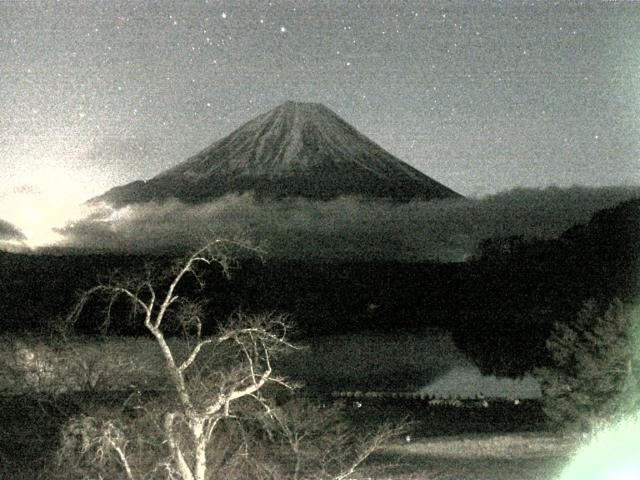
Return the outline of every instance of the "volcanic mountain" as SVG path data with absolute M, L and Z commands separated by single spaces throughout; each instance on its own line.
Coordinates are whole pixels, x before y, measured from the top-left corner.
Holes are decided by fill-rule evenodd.
M 304 197 L 313 199 L 326 200 L 342 195 L 356 195 L 368 198 L 386 198 L 401 201 L 417 198 L 427 200 L 459 196 L 460 195 L 398 159 L 360 133 L 332 111 L 321 104 L 287 102 L 255 118 L 194 156 L 146 181 L 138 181 L 114 188 L 89 202 L 103 201 L 117 206 L 154 200 L 159 201 L 174 197 L 186 202 L 202 202 L 233 192 L 253 191 L 257 198 Z

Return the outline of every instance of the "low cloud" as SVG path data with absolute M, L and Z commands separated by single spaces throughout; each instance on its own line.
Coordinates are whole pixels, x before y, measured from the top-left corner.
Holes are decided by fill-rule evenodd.
M 575 188 L 517 189 L 478 199 L 445 200 L 428 202 L 416 201 L 400 204 L 383 201 L 344 197 L 326 202 L 297 199 L 258 201 L 250 195 L 230 195 L 207 203 L 194 205 L 174 201 L 134 205 L 115 210 L 105 206 L 94 208 L 89 215 L 59 230 L 65 236 L 64 246 L 86 250 L 130 252 L 173 252 L 196 247 L 215 237 L 244 237 L 260 244 L 272 256 L 296 259 L 382 259 L 408 261 L 425 260 L 459 261 L 471 254 L 481 239 L 496 236 L 520 235 L 543 238 L 556 237 L 572 225 L 588 222 L 594 212 L 631 198 L 640 197 L 640 188 L 623 187 L 597 188 L 576 187 Z
M 41 194 L 43 190 L 39 187 L 34 185 L 26 184 L 23 184 L 16 186 L 11 189 L 11 193 L 16 194 Z
M 4 220 L 0 219 L 0 251 L 19 252 L 27 251 L 28 249 L 25 243 L 26 238 L 22 231 L 12 224 Z
M 23 233 L 16 227 L 12 224 L 4 220 L 0 219 L 0 242 L 5 241 L 22 241 L 26 239 Z

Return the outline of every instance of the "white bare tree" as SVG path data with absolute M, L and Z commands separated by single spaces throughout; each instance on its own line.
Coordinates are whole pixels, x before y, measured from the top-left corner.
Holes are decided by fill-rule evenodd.
M 224 429 L 241 418 L 248 402 L 253 403 L 263 415 L 263 425 L 278 425 L 279 432 L 270 432 L 267 436 L 285 438 L 296 459 L 292 477 L 299 479 L 303 470 L 300 438 L 312 437 L 301 431 L 307 424 L 292 420 L 264 396 L 265 387 L 270 384 L 291 388 L 283 379 L 273 373 L 272 356 L 296 348 L 287 341 L 288 326 L 286 316 L 280 314 L 236 315 L 213 335 L 203 335 L 203 305 L 180 294 L 180 286 L 188 276 L 202 286 L 200 267 L 219 266 L 227 277 L 234 257 L 229 247 L 249 248 L 244 244 L 216 241 L 198 250 L 175 268 L 162 287 L 149 276 L 123 281 L 112 281 L 96 286 L 85 293 L 69 317 L 71 323 L 76 322 L 92 297 L 103 294 L 108 299 L 109 313 L 118 298 L 127 298 L 134 307 L 134 319 L 138 317 L 159 348 L 164 364 L 170 396 L 159 401 L 160 414 L 155 431 L 159 440 L 153 445 L 164 452 L 151 463 L 131 453 L 132 447 L 153 444 L 149 439 L 137 439 L 125 422 L 80 415 L 68 423 L 63 435 L 61 459 L 76 456 L 86 457 L 86 464 L 101 467 L 107 464 L 118 469 L 114 476 L 131 480 L 146 478 L 166 478 L 180 480 L 200 480 L 231 477 L 221 471 L 215 471 L 216 458 L 230 446 L 225 443 Z M 352 450 L 355 458 L 347 462 L 344 449 L 339 452 L 339 465 L 327 476 L 329 459 L 323 458 L 323 478 L 345 479 L 396 430 L 388 428 L 378 434 L 368 435 L 365 441 Z M 169 338 L 168 332 L 177 328 L 188 335 L 181 343 Z M 284 478 L 265 463 L 263 478 Z M 255 449 L 257 444 L 245 441 L 245 450 Z M 311 410 L 306 409 L 305 416 L 311 416 Z M 317 428 L 313 436 L 321 437 Z M 314 449 L 326 456 L 322 449 Z
M 196 302 L 178 296 L 177 291 L 186 276 L 191 275 L 201 284 L 198 266 L 217 264 L 227 276 L 232 261 L 227 248 L 228 242 L 215 241 L 192 254 L 177 270 L 165 291 L 160 291 L 150 278 L 98 285 L 85 293 L 69 318 L 76 320 L 92 296 L 100 294 L 110 297 L 110 306 L 120 297 L 128 298 L 142 315 L 144 326 L 155 340 L 161 352 L 169 386 L 177 401 L 175 408 L 165 411 L 162 426 L 164 438 L 170 454 L 170 461 L 164 464 L 171 476 L 186 480 L 203 480 L 207 477 L 207 450 L 214 431 L 221 421 L 232 416 L 232 404 L 247 397 L 263 403 L 258 393 L 270 381 L 286 386 L 283 380 L 273 374 L 271 359 L 274 354 L 293 347 L 286 339 L 287 324 L 283 315 L 238 316 L 215 335 L 203 337 L 202 306 Z M 215 384 L 204 385 L 201 375 L 193 375 L 201 381 L 190 381 L 189 374 L 197 369 L 197 361 L 207 349 L 214 351 L 223 348 L 224 344 L 233 344 L 242 357 L 240 364 L 219 376 Z M 134 480 L 135 474 L 125 453 L 124 441 L 115 424 L 109 422 L 100 434 L 94 427 L 94 439 L 101 436 L 102 454 L 109 447 L 128 479 Z M 178 353 L 175 345 L 171 346 L 166 335 L 166 324 L 169 318 L 190 334 L 186 352 Z M 184 439 L 184 429 L 191 438 Z

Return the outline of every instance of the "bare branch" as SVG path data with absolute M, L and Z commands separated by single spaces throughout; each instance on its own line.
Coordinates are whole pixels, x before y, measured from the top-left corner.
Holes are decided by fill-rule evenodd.
M 188 357 L 182 362 L 178 368 L 179 372 L 184 372 L 196 359 L 202 348 L 206 345 L 211 344 L 214 340 L 208 339 L 199 342 L 193 349 Z
M 308 453 L 302 450 L 321 437 L 323 443 L 313 449 L 316 456 L 314 467 L 319 467 L 324 473 L 335 472 L 329 478 L 344 480 L 379 446 L 385 437 L 373 436 L 357 449 L 353 448 L 353 437 L 346 432 L 343 423 L 331 417 L 310 430 L 300 429 L 306 419 L 315 417 L 310 406 L 304 413 L 303 420 L 282 413 L 263 395 L 269 382 L 287 388 L 294 388 L 282 378 L 274 374 L 272 359 L 282 352 L 297 349 L 287 338 L 290 328 L 286 315 L 266 314 L 249 316 L 238 311 L 214 336 L 202 338 L 204 304 L 190 299 L 181 283 L 190 275 L 201 288 L 203 284 L 200 267 L 218 265 L 226 278 L 236 264 L 231 249 L 240 248 L 255 252 L 259 251 L 241 242 L 216 240 L 197 250 L 161 280 L 162 289 L 153 281 L 147 268 L 146 278 L 118 283 L 112 280 L 89 290 L 83 295 L 69 318 L 75 321 L 93 295 L 109 295 L 108 317 L 117 298 L 124 297 L 134 305 L 134 318 L 140 320 L 144 312 L 144 325 L 154 338 L 163 357 L 169 390 L 176 396 L 175 400 L 159 402 L 160 412 L 150 409 L 159 423 L 156 434 L 161 431 L 163 459 L 146 468 L 147 472 L 163 472 L 170 478 L 185 480 L 204 480 L 212 475 L 206 472 L 213 460 L 206 457 L 211 451 L 209 443 L 218 437 L 214 433 L 222 421 L 234 419 L 228 430 L 243 437 L 234 437 L 244 445 L 243 453 L 249 454 L 258 438 L 252 438 L 245 428 L 257 420 L 270 424 L 269 441 L 278 441 L 278 449 L 283 445 L 276 432 L 280 429 L 296 456 L 294 480 L 303 470 L 302 461 Z M 132 480 L 135 471 L 125 449 L 127 444 L 118 438 L 118 442 L 109 444 L 110 452 L 124 468 L 127 480 Z M 173 333 L 174 324 L 179 326 L 187 339 L 184 351 L 168 341 L 168 332 Z M 331 433 L 339 446 L 337 450 L 327 444 L 325 427 L 335 430 Z M 230 455 L 237 453 L 237 442 L 230 445 Z M 266 463 L 261 466 L 263 475 L 268 469 Z
M 125 471 L 128 480 L 134 480 L 133 474 L 128 460 L 125 454 L 124 447 L 117 445 L 114 441 L 110 439 L 109 443 L 116 453 Z
M 402 434 L 405 430 L 405 425 L 396 425 L 384 424 L 372 435 L 367 439 L 364 440 L 360 446 L 360 450 L 356 456 L 351 462 L 348 468 L 334 476 L 332 480 L 344 480 L 351 476 L 360 465 L 375 452 L 377 451 L 394 437 Z

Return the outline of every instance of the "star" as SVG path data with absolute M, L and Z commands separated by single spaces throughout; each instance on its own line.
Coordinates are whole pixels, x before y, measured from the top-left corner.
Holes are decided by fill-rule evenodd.
M 205 2 L 180 3 L 180 9 L 159 9 L 143 2 L 124 9 L 108 3 L 62 2 L 65 6 L 34 17 L 31 7 L 4 9 L 1 20 L 6 46 L 2 61 L 8 65 L 0 74 L 4 95 L 0 96 L 0 164 L 6 171 L 8 159 L 22 156 L 23 144 L 40 143 L 39 125 L 45 122 L 58 128 L 79 129 L 68 137 L 68 142 L 104 125 L 104 138 L 95 138 L 116 148 L 131 149 L 117 132 L 133 130 L 152 144 L 167 140 L 155 130 L 155 118 L 167 117 L 168 125 L 179 125 L 165 152 L 143 168 L 148 175 L 189 156 L 196 145 L 221 137 L 235 125 L 275 106 L 282 99 L 291 97 L 325 104 L 375 136 L 379 129 L 370 127 L 383 105 L 392 105 L 396 121 L 384 127 L 383 144 L 402 152 L 401 135 L 413 121 L 460 122 L 464 127 L 442 131 L 431 149 L 442 162 L 432 174 L 446 176 L 445 152 L 453 152 L 459 162 L 480 155 L 527 160 L 539 143 L 544 156 L 561 158 L 565 163 L 579 152 L 564 153 L 570 143 L 590 142 L 598 152 L 584 151 L 581 168 L 589 161 L 607 161 L 607 171 L 613 171 L 614 160 L 596 160 L 611 144 L 625 169 L 631 165 L 635 154 L 634 142 L 621 142 L 609 123 L 592 115 L 599 108 L 619 131 L 634 131 L 640 121 L 640 107 L 633 100 L 636 68 L 634 27 L 640 17 L 632 5 L 622 10 L 598 1 L 591 8 L 543 13 L 538 1 L 534 11 L 515 1 L 500 8 L 470 9 L 458 2 L 402 2 L 390 6 L 385 0 L 342 2 L 339 9 L 319 3 L 281 2 Z M 497 151 L 477 140 L 486 135 L 481 126 L 493 117 L 501 118 L 493 128 L 501 134 L 506 150 Z M 584 134 L 563 142 L 565 134 L 556 132 L 550 119 L 573 125 Z M 485 179 L 488 191 L 507 187 L 517 169 L 498 180 Z M 213 120 L 221 111 L 223 120 L 214 126 L 190 122 L 194 111 Z M 530 122 L 539 122 L 512 150 L 509 145 Z M 561 160 L 544 173 L 562 176 Z M 590 181 L 593 171 L 586 169 L 575 182 Z M 417 154 L 404 159 L 422 167 L 424 160 Z M 134 177 L 133 173 L 114 167 L 114 175 Z M 11 139 L 11 123 L 20 134 L 15 142 Z M 621 31 L 613 36 L 605 26 L 615 26 Z M 127 118 L 144 121 L 128 126 Z M 243 116 L 242 105 L 253 105 Z M 361 105 L 351 109 L 351 98 Z M 31 115 L 39 121 L 32 126 L 29 121 Z M 86 154 L 73 144 L 79 157 Z M 55 106 L 40 108 L 52 100 Z M 526 36 L 520 28 L 527 23 Z

